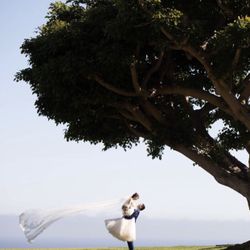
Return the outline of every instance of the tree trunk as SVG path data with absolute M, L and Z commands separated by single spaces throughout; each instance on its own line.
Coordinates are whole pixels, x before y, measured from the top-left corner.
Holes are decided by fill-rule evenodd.
M 234 173 L 234 168 L 233 171 L 229 171 L 231 166 L 238 167 L 238 172 L 244 170 L 244 165 L 242 169 L 241 162 L 240 162 L 227 152 L 223 157 L 228 158 L 224 161 L 227 162 L 230 167 L 227 169 L 218 164 L 214 161 L 211 161 L 211 159 L 191 148 L 186 147 L 183 145 L 177 145 L 173 148 L 177 151 L 181 153 L 196 163 L 202 168 L 213 176 L 217 182 L 221 184 L 231 188 L 245 197 L 247 200 L 249 208 L 250 210 L 250 191 L 249 168 L 246 169 L 246 175 L 238 175 L 239 172 Z M 246 243 L 233 245 L 226 248 L 223 250 L 250 250 L 250 241 L 247 241 Z
M 213 176 L 217 182 L 228 187 L 229 187 L 242 195 L 247 199 L 249 208 L 250 210 L 250 189 L 249 172 L 249 168 L 246 169 L 247 173 L 242 173 L 241 166 L 237 166 L 233 160 L 229 157 L 225 156 L 220 156 L 228 159 L 224 160 L 226 161 L 228 166 L 226 167 L 221 164 L 215 162 L 214 160 L 192 148 L 187 147 L 183 145 L 176 145 L 172 148 L 181 153 L 196 163 L 207 172 Z M 234 157 L 235 161 L 238 161 L 235 159 Z
M 248 241 L 242 244 L 238 244 L 231 246 L 230 246 L 224 250 L 250 250 L 250 241 Z

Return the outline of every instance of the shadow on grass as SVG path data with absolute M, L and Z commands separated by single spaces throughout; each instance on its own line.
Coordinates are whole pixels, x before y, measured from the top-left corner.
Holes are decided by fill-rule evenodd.
M 198 250 L 226 250 L 227 246 L 228 247 L 232 245 L 218 245 L 211 247 L 201 248 Z

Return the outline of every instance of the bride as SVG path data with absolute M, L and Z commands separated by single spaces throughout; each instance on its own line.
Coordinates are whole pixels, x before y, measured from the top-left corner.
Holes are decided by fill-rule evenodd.
M 115 208 L 122 205 L 123 217 L 118 219 L 105 220 L 105 223 L 108 230 L 112 235 L 121 240 L 128 242 L 129 248 L 131 250 L 133 250 L 133 242 L 135 239 L 135 222 L 141 210 L 142 210 L 146 207 L 143 204 L 136 206 L 135 202 L 139 199 L 139 195 L 136 193 L 127 199 L 120 199 L 103 202 L 94 203 L 90 204 L 84 204 L 79 206 L 75 206 L 61 209 L 54 209 L 44 210 L 38 209 L 28 210 L 19 215 L 19 224 L 28 242 L 32 243 L 31 242 L 47 228 L 52 224 L 62 218 L 78 214 L 88 214 L 93 211 L 98 212 L 102 212 L 110 210 L 112 211 Z
M 140 204 L 136 205 L 136 200 L 140 199 L 139 198 L 139 194 L 138 193 L 134 193 L 133 195 L 126 200 L 122 206 L 122 211 L 123 217 L 114 219 L 111 219 L 105 220 L 105 223 L 106 227 L 111 234 L 116 238 L 123 241 L 127 241 L 128 246 L 129 250 L 134 250 L 134 245 L 133 243 L 136 238 L 136 229 L 135 224 L 138 217 L 141 211 L 145 209 L 145 205 L 144 204 Z

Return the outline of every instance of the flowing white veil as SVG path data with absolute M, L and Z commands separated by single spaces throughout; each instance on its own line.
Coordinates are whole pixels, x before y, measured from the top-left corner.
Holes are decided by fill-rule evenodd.
M 53 223 L 65 217 L 74 215 L 78 214 L 82 214 L 87 215 L 93 212 L 98 213 L 105 213 L 108 211 L 117 211 L 121 208 L 121 204 L 128 198 L 119 199 L 101 202 L 96 203 L 92 203 L 60 209 L 54 209 L 46 210 L 36 209 L 28 210 L 19 215 L 19 224 L 27 239 L 27 241 L 31 243 L 34 239 Z

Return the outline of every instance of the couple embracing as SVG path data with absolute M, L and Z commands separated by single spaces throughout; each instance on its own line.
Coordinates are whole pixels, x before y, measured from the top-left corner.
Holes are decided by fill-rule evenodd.
M 126 241 L 128 245 L 129 250 L 134 250 L 134 245 L 133 243 L 136 238 L 136 228 L 135 224 L 138 217 L 141 211 L 145 209 L 145 205 L 143 204 L 138 204 L 137 206 L 137 201 L 139 198 L 139 193 L 135 193 L 131 196 L 123 203 L 122 208 L 122 212 L 123 216 L 121 218 L 111 219 L 105 220 L 105 223 L 106 227 L 111 234 L 116 238 L 123 241 Z

